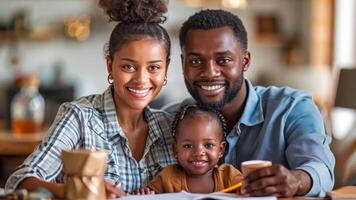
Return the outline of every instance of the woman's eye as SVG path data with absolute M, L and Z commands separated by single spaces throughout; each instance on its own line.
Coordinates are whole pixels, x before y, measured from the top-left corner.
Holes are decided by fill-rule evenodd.
M 154 72 L 159 70 L 160 68 L 160 66 L 154 65 L 153 65 L 149 67 L 149 70 Z
M 135 66 L 130 64 L 126 64 L 122 66 L 123 69 L 127 71 L 135 71 Z
M 190 144 L 185 144 L 184 143 L 183 148 L 192 148 L 192 145 Z

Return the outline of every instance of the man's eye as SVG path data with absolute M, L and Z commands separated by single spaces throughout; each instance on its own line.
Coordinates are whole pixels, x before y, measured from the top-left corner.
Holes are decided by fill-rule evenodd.
M 199 59 L 192 59 L 188 62 L 190 62 L 190 64 L 194 65 L 198 65 L 202 64 L 202 61 Z
M 232 60 L 228 58 L 224 58 L 220 59 L 216 62 L 221 65 L 225 65 L 231 62 Z
M 190 144 L 187 144 L 183 145 L 183 148 L 192 148 L 192 145 Z

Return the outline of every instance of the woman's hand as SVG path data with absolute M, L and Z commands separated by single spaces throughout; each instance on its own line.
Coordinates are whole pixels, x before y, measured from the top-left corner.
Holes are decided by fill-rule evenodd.
M 136 191 L 133 192 L 134 195 L 146 195 L 155 194 L 155 192 L 149 188 L 147 187 L 143 188 L 141 188 L 136 190 Z
M 121 188 L 110 182 L 105 180 L 105 184 L 106 196 L 108 198 L 117 198 L 121 197 L 126 196 L 126 194 Z

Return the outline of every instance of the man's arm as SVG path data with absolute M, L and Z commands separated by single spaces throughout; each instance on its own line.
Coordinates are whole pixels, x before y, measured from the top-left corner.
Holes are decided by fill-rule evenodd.
M 331 191 L 334 179 L 333 170 L 335 162 L 329 147 L 330 139 L 325 133 L 322 118 L 318 110 L 310 98 L 304 96 L 291 107 L 285 121 L 285 131 L 284 136 L 286 140 L 286 144 L 285 155 L 289 166 L 275 165 L 271 167 L 251 173 L 246 179 L 245 187 L 241 190 L 251 195 L 273 195 L 287 197 L 296 195 L 313 196 L 325 196 L 326 192 Z
M 299 181 L 298 188 L 295 194 L 295 195 L 299 196 L 303 196 L 307 194 L 307 193 L 310 189 L 312 185 L 312 180 L 308 173 L 302 170 L 291 170 L 292 175 Z
M 285 128 L 287 145 L 286 150 L 286 156 L 290 169 L 302 170 L 308 173 L 312 181 L 311 187 L 305 196 L 325 196 L 327 191 L 328 192 L 332 190 L 334 183 L 334 173 L 335 159 L 329 147 L 331 140 L 330 136 L 326 135 L 323 119 L 318 109 L 311 98 L 305 97 L 294 106 L 287 119 Z

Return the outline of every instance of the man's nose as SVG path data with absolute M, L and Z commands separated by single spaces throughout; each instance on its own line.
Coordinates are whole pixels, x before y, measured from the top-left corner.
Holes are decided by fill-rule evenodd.
M 209 60 L 205 65 L 203 69 L 203 72 L 201 73 L 201 77 L 209 78 L 210 79 L 220 76 L 220 70 L 219 66 L 217 66 L 216 62 L 213 60 Z

